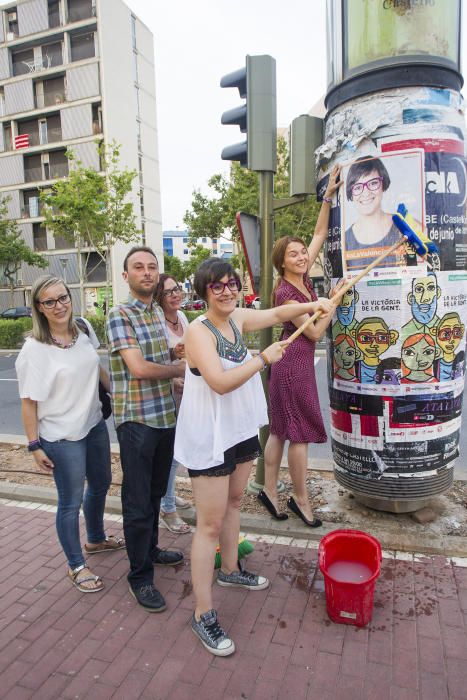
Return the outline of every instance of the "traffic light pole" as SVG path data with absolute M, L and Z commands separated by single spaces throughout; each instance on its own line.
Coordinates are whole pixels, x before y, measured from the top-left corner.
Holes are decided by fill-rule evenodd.
M 260 240 L 260 257 L 261 265 L 260 296 L 262 308 L 270 308 L 273 282 L 273 274 L 271 262 L 271 257 L 274 237 L 273 172 L 263 171 L 259 173 L 260 181 L 259 214 L 261 235 Z M 257 461 L 255 480 L 249 483 L 248 488 L 249 493 L 257 493 L 264 487 L 264 457 L 262 454 Z M 260 348 L 264 349 L 272 343 L 272 328 L 267 328 L 260 331 Z M 260 441 L 263 452 L 269 435 L 269 429 L 267 425 L 260 429 Z M 265 395 L 268 396 L 267 377 L 266 372 L 262 372 L 262 378 Z

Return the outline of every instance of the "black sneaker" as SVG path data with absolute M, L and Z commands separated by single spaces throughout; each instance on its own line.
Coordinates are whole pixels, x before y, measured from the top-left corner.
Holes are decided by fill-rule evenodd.
M 154 613 L 165 611 L 167 607 L 166 603 L 161 593 L 156 589 L 152 583 L 148 584 L 145 584 L 135 589 L 133 589 L 130 584 L 129 588 L 130 592 L 136 600 L 138 604 L 149 612 Z
M 206 613 L 202 614 L 198 622 L 193 613 L 191 624 L 192 631 L 200 640 L 205 648 L 214 655 L 219 656 L 227 656 L 231 654 L 235 651 L 235 647 L 234 643 L 220 626 L 217 620 L 217 614 L 216 610 L 212 609 Z
M 164 550 L 156 547 L 151 556 L 152 562 L 156 565 L 175 566 L 183 562 L 184 556 L 182 552 L 174 550 Z

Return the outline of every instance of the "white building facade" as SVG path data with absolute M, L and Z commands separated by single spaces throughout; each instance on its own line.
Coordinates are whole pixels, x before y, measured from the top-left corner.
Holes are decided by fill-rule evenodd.
M 84 165 L 101 170 L 95 140 L 120 143 L 120 165 L 137 171 L 131 195 L 138 228 L 142 230 L 141 242 L 152 247 L 159 256 L 163 255 L 156 106 L 153 35 L 121 0 L 18 0 L 0 6 L 0 196 L 9 198 L 9 217 L 16 220 L 27 245 L 48 257 L 49 268 L 41 270 L 24 265 L 18 276 L 15 304 L 29 303 L 29 290 L 34 279 L 45 272 L 64 277 L 72 290 L 74 309 L 81 313 L 79 298 L 79 265 L 86 266 L 85 297 L 88 310 L 105 285 L 105 270 L 95 252 L 79 261 L 76 251 L 68 242 L 55 238 L 44 227 L 39 204 L 39 192 L 68 174 L 69 162 L 64 153 L 68 147 Z M 113 298 L 117 302 L 126 296 L 127 288 L 121 277 L 123 259 L 130 246 L 117 243 L 111 251 Z M 10 296 L 0 269 L 0 310 L 10 304 Z

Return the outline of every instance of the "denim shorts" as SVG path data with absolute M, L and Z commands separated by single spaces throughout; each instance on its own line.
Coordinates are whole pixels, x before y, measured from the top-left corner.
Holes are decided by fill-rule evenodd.
M 192 478 L 200 476 L 227 476 L 231 474 L 235 471 L 236 465 L 242 463 L 250 461 L 256 458 L 262 454 L 261 447 L 257 435 L 241 442 L 235 445 L 224 452 L 224 463 L 205 469 L 198 470 L 188 469 L 189 476 Z

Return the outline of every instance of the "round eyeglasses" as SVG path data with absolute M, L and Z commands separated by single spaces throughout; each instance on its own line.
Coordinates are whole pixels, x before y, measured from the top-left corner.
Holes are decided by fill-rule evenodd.
M 62 305 L 68 305 L 71 300 L 70 296 L 68 293 L 58 297 L 57 299 L 47 299 L 43 301 L 38 301 L 38 304 L 42 305 L 47 309 L 51 309 L 55 308 L 56 304 L 59 303 Z
M 236 292 L 240 291 L 241 286 L 239 281 L 235 278 L 231 278 L 225 283 L 219 281 L 208 284 L 207 287 L 212 291 L 214 295 L 219 295 L 223 293 L 227 289 L 232 292 Z
M 382 185 L 383 179 L 382 177 L 376 177 L 371 179 L 366 182 L 358 182 L 352 186 L 351 190 L 352 196 L 360 196 L 363 192 L 365 188 L 372 192 L 380 189 Z

